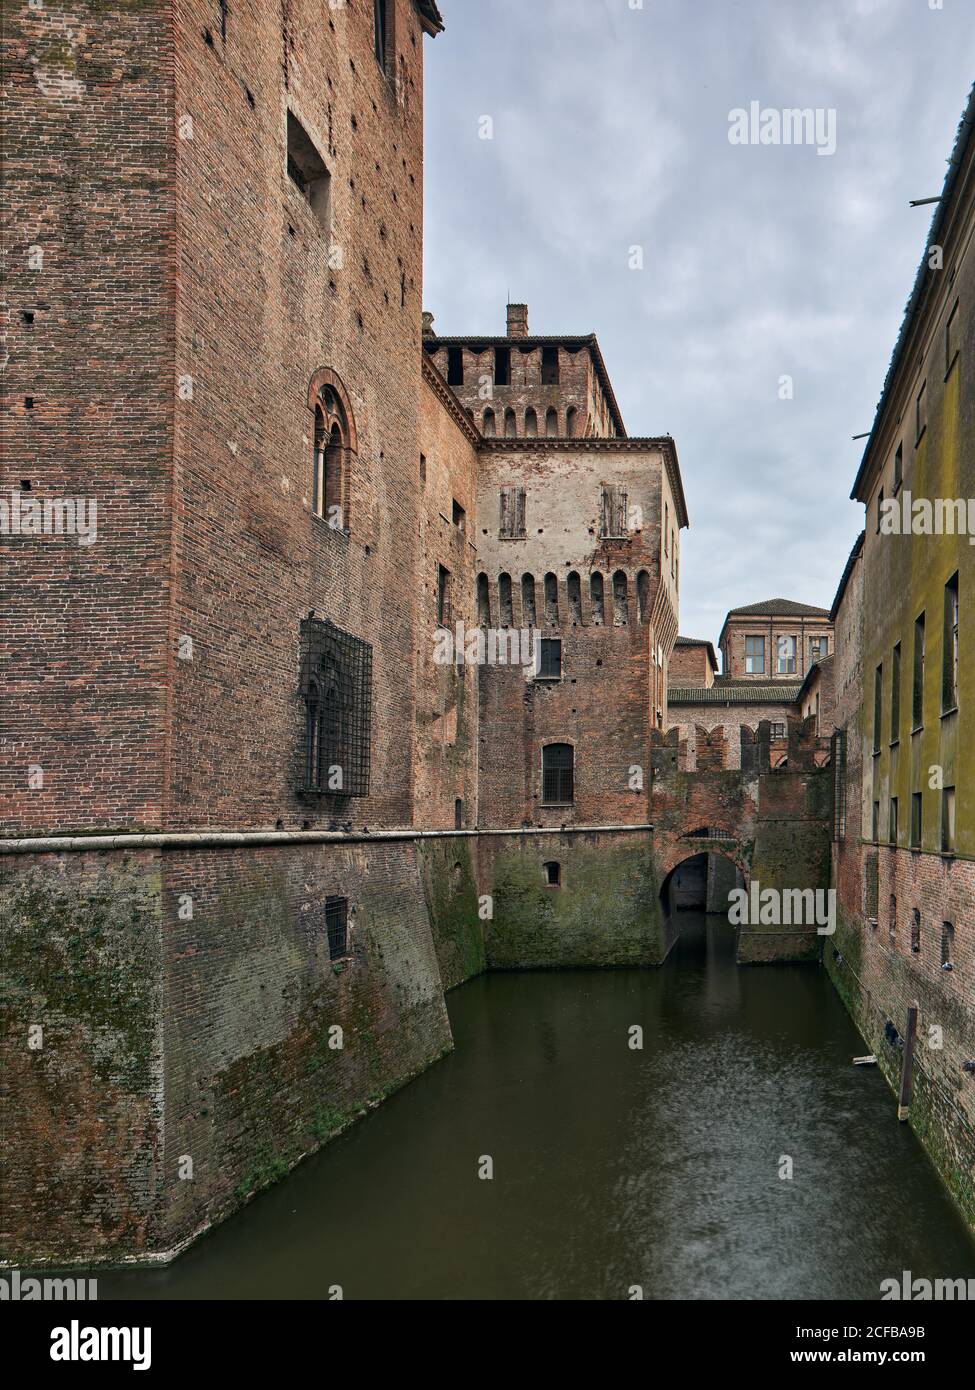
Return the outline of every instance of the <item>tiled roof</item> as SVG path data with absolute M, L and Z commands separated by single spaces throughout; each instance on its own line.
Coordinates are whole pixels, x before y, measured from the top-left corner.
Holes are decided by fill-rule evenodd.
M 812 663 L 802 683 L 797 696 L 797 700 L 801 701 L 807 692 L 817 674 L 824 675 L 831 672 L 834 656 L 833 652 L 818 661 Z
M 865 531 L 861 531 L 851 550 L 830 609 L 830 621 L 835 623 L 838 610 L 856 562 L 862 552 L 865 539 Z
M 680 647 L 706 647 L 711 665 L 713 671 L 717 672 L 718 668 L 718 663 L 714 647 L 710 641 L 706 639 L 696 639 L 678 635 L 675 641 L 675 646 Z
M 825 609 L 781 598 L 773 598 L 754 604 L 730 609 L 727 617 L 760 615 L 777 616 L 812 616 L 829 617 L 829 612 Z
M 668 689 L 668 704 L 673 705 L 718 704 L 756 704 L 789 705 L 794 703 L 800 690 L 800 682 L 784 682 L 773 685 L 726 681 L 719 677 L 711 687 L 704 688 L 677 687 Z

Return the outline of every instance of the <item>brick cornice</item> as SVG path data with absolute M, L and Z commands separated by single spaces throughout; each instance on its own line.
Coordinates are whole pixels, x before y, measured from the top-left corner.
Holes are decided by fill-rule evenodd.
M 423 378 L 430 386 L 448 412 L 474 446 L 478 447 L 484 442 L 481 433 L 473 423 L 442 375 L 424 352 L 421 356 Z

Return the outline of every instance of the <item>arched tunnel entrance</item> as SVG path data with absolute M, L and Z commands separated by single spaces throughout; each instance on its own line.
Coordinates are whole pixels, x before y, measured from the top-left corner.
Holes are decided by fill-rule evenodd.
M 681 836 L 670 857 L 670 866 L 661 883 L 660 899 L 664 917 L 671 917 L 683 911 L 723 914 L 727 912 L 731 890 L 748 886 L 748 876 L 743 867 L 742 849 L 736 839 L 726 832 L 706 825 Z
M 671 916 L 682 911 L 692 911 L 724 914 L 728 911 L 730 891 L 745 884 L 744 875 L 732 858 L 722 852 L 709 851 L 692 854 L 682 860 L 666 875 L 660 890 L 661 905 L 665 914 Z

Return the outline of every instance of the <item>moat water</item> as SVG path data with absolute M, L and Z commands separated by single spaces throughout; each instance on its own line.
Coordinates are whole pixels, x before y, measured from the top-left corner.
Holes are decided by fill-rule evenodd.
M 823 971 L 811 966 L 735 967 L 733 930 L 724 919 L 683 912 L 679 944 L 662 970 L 542 972 L 487 975 L 447 996 L 457 1050 L 163 1270 L 98 1273 L 100 1298 L 326 1298 L 337 1284 L 348 1299 L 626 1299 L 637 1284 L 649 1299 L 878 1299 L 883 1278 L 975 1278 L 975 1246 L 914 1135 L 895 1118 L 895 1100 L 876 1069 L 850 1065 L 865 1049 Z M 632 1026 L 643 1028 L 643 1050 L 628 1046 Z M 484 1155 L 493 1158 L 493 1179 L 477 1176 Z M 780 1177 L 785 1156 L 792 1160 L 793 1177 Z

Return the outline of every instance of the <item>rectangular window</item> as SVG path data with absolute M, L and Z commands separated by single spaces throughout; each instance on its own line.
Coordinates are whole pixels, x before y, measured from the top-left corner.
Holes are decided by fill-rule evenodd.
M 891 705 L 890 728 L 890 742 L 895 745 L 899 740 L 900 697 L 901 661 L 901 645 L 898 641 L 892 651 L 891 674 Z
M 781 739 L 786 737 L 787 733 L 787 727 L 785 723 L 779 722 L 772 722 L 770 726 L 770 737 L 774 739 Z
M 349 953 L 348 948 L 348 927 L 347 923 L 348 907 L 348 898 L 328 896 L 325 901 L 325 920 L 330 960 L 334 960 L 346 957 Z
M 601 489 L 601 538 L 622 538 L 626 537 L 627 507 L 627 493 L 625 487 L 614 485 L 603 485 Z
M 426 457 L 421 451 L 419 458 L 419 475 L 421 486 L 425 485 L 426 477 Z
M 896 846 L 897 842 L 898 828 L 898 797 L 891 797 L 889 808 L 889 841 L 892 846 Z
M 331 229 L 331 179 L 328 169 L 315 145 L 292 111 L 287 112 L 287 173 L 292 182 L 308 203 L 317 220 L 326 231 Z
M 463 828 L 463 799 L 457 798 L 454 805 L 454 827 L 457 831 Z
M 914 848 L 920 848 L 922 836 L 922 793 L 918 792 L 912 794 L 911 801 L 911 823 L 910 846 Z
M 943 970 L 953 970 L 954 950 L 954 928 L 952 922 L 944 921 L 942 925 L 941 952 L 941 964 Z
M 876 669 L 875 674 L 874 699 L 873 737 L 873 752 L 879 754 L 881 743 L 882 699 L 883 665 L 879 664 Z
M 875 800 L 872 805 L 871 840 L 875 843 L 879 841 L 880 802 Z
M 500 515 L 499 534 L 501 539 L 524 539 L 526 535 L 526 491 L 524 487 L 507 486 L 500 489 Z
M 494 346 L 494 386 L 507 386 L 510 382 L 510 348 L 505 346 Z
M 893 493 L 896 495 L 902 485 L 903 477 L 903 443 L 899 443 L 895 452 L 893 466 Z
M 372 646 L 338 628 L 328 620 L 302 619 L 300 629 L 302 660 L 300 687 L 306 710 L 303 780 L 306 793 L 342 797 L 368 795 L 370 778 L 372 674 Z
M 883 486 L 879 491 L 877 502 L 876 523 L 876 532 L 879 534 L 881 530 L 881 526 L 883 515 L 884 493 Z
M 541 382 L 542 386 L 551 385 L 557 385 L 559 381 L 559 361 L 557 345 L 544 345 L 542 349 L 541 372 Z
M 921 949 L 921 919 L 919 910 L 915 908 L 912 912 L 911 935 L 911 951 L 915 954 L 919 954 Z
M 765 674 L 765 640 L 763 636 L 745 636 L 745 669 L 747 674 Z
M 452 499 L 452 520 L 454 525 L 462 532 L 466 529 L 466 513 L 464 508 L 454 499 Z
M 914 631 L 914 648 L 912 702 L 912 727 L 915 731 L 923 726 L 923 708 L 925 661 L 925 614 L 923 613 L 915 620 Z
M 957 571 L 945 586 L 944 603 L 943 673 L 942 684 L 942 711 L 947 712 L 956 708 L 958 703 L 959 649 L 959 577 Z
M 822 661 L 828 654 L 828 638 L 824 636 L 810 639 L 810 664 Z
M 915 415 L 916 432 L 915 445 L 919 443 L 926 427 L 926 414 L 927 410 L 926 393 L 926 381 L 921 387 L 916 398 Z
M 955 849 L 955 787 L 943 787 L 942 797 L 941 849 L 943 853 L 954 853 Z
M 391 46 L 389 42 L 389 0 L 374 0 L 374 50 L 376 59 L 383 71 L 388 71 L 388 63 L 391 51 Z
M 945 333 L 946 377 L 950 372 L 958 355 L 959 347 L 958 316 L 959 302 L 957 298 L 947 318 Z
M 562 674 L 561 661 L 561 639 L 541 638 L 540 643 L 540 654 L 539 677 L 553 679 L 560 679 Z
M 437 623 L 441 626 L 449 625 L 451 616 L 450 605 L 450 572 L 443 566 L 439 564 L 438 569 L 437 604 Z
M 795 636 L 780 636 L 776 639 L 777 653 L 777 674 L 796 674 L 796 652 L 797 640 Z
M 542 800 L 544 804 L 565 804 L 572 803 L 574 798 L 574 748 L 569 744 L 552 744 L 544 747 L 542 751 Z
M 464 384 L 464 377 L 463 350 L 461 346 L 452 345 L 447 348 L 448 360 L 447 380 L 449 385 L 456 386 Z

